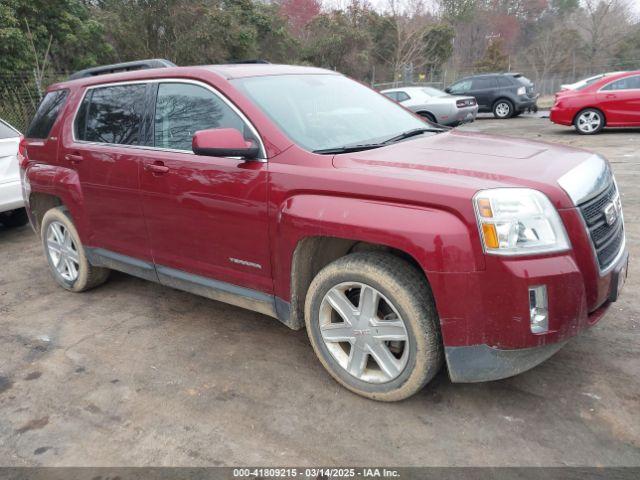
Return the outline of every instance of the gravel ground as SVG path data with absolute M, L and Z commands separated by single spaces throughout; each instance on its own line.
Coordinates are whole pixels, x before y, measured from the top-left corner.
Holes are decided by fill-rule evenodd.
M 482 384 L 451 384 L 444 372 L 419 394 L 402 403 L 386 404 L 365 400 L 338 386 L 318 364 L 304 332 L 294 332 L 267 317 L 119 274 L 102 287 L 85 294 L 70 294 L 57 287 L 49 276 L 39 243 L 29 227 L 0 231 L 0 465 L 82 465 L 86 466 L 153 465 L 205 466 L 254 464 L 267 465 L 491 465 L 640 465 L 640 336 L 639 263 L 632 261 L 625 293 L 600 323 L 574 340 L 543 365 L 511 379 Z M 634 259 L 640 256 L 640 130 L 609 131 L 594 137 L 577 136 L 572 129 L 551 125 L 548 120 L 527 115 L 506 121 L 483 118 L 462 128 L 573 145 L 597 151 L 611 160 L 623 195 L 629 249 Z

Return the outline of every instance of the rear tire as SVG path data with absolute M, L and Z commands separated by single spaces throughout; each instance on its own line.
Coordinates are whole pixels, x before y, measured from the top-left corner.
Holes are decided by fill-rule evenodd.
M 95 287 L 105 282 L 109 275 L 110 269 L 92 266 L 89 262 L 77 231 L 67 210 L 63 207 L 56 207 L 47 211 L 43 217 L 41 229 L 41 238 L 44 250 L 52 275 L 58 284 L 67 290 L 75 292 L 82 292 Z
M 431 122 L 436 124 L 438 123 L 434 115 L 428 112 L 420 112 L 419 115 L 424 118 Z
M 0 214 L 0 223 L 7 227 L 17 227 L 24 226 L 28 221 L 28 217 L 25 209 L 23 208 Z
M 506 99 L 500 99 L 495 102 L 493 109 L 493 113 L 495 118 L 502 119 L 507 119 L 514 115 L 514 107 L 512 102 Z
M 574 119 L 574 127 L 579 134 L 586 135 L 598 134 L 605 126 L 605 118 L 603 113 L 599 110 L 592 108 L 588 108 L 579 112 Z
M 306 297 L 305 316 L 307 332 L 314 350 L 324 367 L 335 380 L 348 389 L 367 398 L 384 401 L 398 401 L 413 395 L 434 377 L 442 366 L 443 356 L 439 324 L 431 292 L 422 274 L 408 262 L 384 252 L 359 252 L 342 257 L 323 268 L 313 280 Z

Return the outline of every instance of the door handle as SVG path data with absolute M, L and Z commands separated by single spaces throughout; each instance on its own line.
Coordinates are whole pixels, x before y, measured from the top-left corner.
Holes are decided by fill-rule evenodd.
M 618 97 L 614 94 L 608 94 L 604 97 L 607 99 L 614 99 Z
M 82 155 L 74 154 L 67 154 L 64 159 L 74 165 L 77 165 L 82 162 L 83 158 Z
M 169 172 L 169 167 L 160 162 L 156 163 L 145 164 L 144 167 L 145 171 L 148 171 L 155 175 L 162 174 Z

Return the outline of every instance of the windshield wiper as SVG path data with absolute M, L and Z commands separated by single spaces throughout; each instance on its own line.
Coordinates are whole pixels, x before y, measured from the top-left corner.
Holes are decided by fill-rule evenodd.
M 347 145 L 343 146 L 324 149 L 314 150 L 313 153 L 326 154 L 336 154 L 354 152 L 362 151 L 377 148 L 382 147 L 386 145 L 386 143 L 372 143 L 370 144 L 365 144 Z
M 434 132 L 439 133 L 446 130 L 435 128 L 418 128 L 406 131 L 383 142 L 381 144 L 386 145 L 415 136 L 428 132 Z
M 347 145 L 344 146 L 325 149 L 314 150 L 313 153 L 326 154 L 337 154 L 362 151 L 377 148 L 383 147 L 401 140 L 422 134 L 422 133 L 431 132 L 439 133 L 445 131 L 445 129 L 433 128 L 417 128 L 402 133 L 382 142 L 378 143 Z

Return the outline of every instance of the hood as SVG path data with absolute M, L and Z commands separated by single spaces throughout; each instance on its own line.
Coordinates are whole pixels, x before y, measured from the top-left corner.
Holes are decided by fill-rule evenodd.
M 405 179 L 430 183 L 433 188 L 425 191 L 442 191 L 442 186 L 451 191 L 453 187 L 466 196 L 471 196 L 480 189 L 503 187 L 525 187 L 537 189 L 546 194 L 558 208 L 567 208 L 575 206 L 569 196 L 558 183 L 559 179 L 575 168 L 593 158 L 594 154 L 577 149 L 545 143 L 453 130 L 449 132 L 428 136 L 417 137 L 382 148 L 334 156 L 334 167 L 340 169 L 364 169 L 391 179 Z

